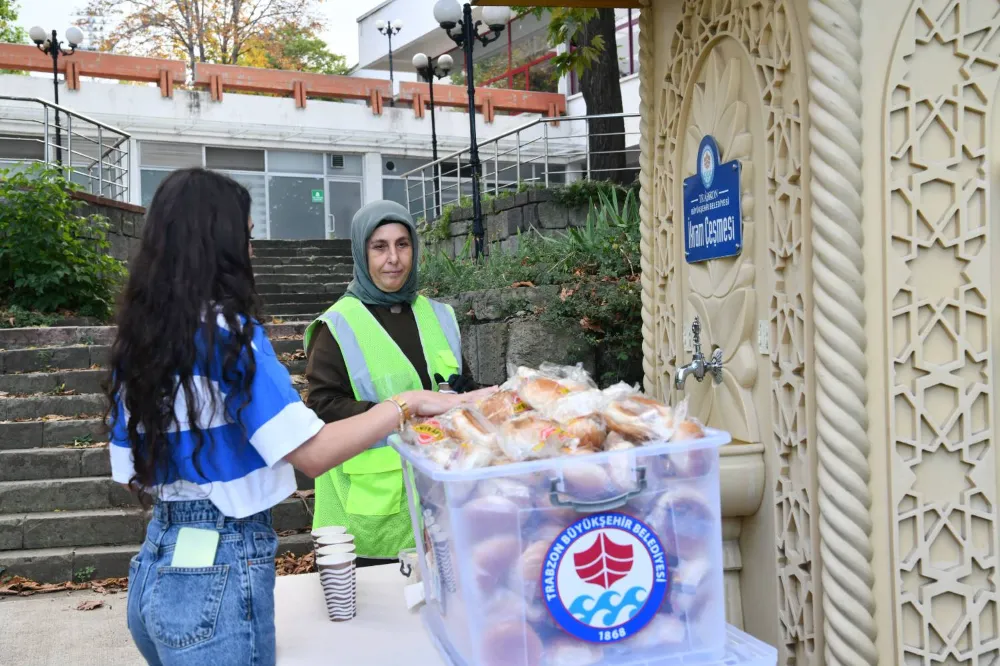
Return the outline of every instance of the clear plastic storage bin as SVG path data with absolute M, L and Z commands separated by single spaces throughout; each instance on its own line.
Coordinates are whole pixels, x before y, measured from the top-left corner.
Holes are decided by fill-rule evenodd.
M 730 441 L 728 433 L 708 429 L 702 439 L 646 445 L 632 449 L 497 466 L 465 472 L 445 471 L 399 440 L 393 443 L 404 459 L 403 467 L 426 598 L 425 623 L 451 662 L 471 666 L 539 666 L 609 664 L 663 665 L 717 662 L 725 657 L 727 641 L 724 605 L 719 466 L 719 448 Z

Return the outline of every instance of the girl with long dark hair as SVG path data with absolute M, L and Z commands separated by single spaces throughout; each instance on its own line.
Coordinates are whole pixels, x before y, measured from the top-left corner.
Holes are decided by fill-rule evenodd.
M 150 664 L 273 664 L 275 660 L 274 610 L 275 558 L 278 543 L 269 510 L 296 490 L 293 466 L 314 478 L 353 457 L 396 430 L 409 414 L 434 415 L 479 396 L 418 391 L 402 393 L 358 416 L 327 425 L 302 403 L 258 320 L 259 306 L 251 263 L 251 197 L 245 188 L 227 177 L 200 168 L 175 171 L 157 189 L 148 212 L 139 252 L 133 261 L 120 312 L 108 387 L 112 477 L 154 501 L 145 542 L 130 565 L 127 615 L 130 631 L 141 653 Z M 175 555 L 185 562 L 200 561 L 199 566 L 173 566 Z M 181 532 L 197 541 L 177 541 Z

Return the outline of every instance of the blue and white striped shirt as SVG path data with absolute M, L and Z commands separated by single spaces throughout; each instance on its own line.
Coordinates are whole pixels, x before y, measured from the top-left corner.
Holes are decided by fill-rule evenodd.
M 193 394 L 197 404 L 198 424 L 204 435 L 204 442 L 195 466 L 192 454 L 198 441 L 190 431 L 186 398 L 183 390 L 178 390 L 174 408 L 178 423 L 170 433 L 171 463 L 166 478 L 159 479 L 158 486 L 147 490 L 162 501 L 211 500 L 226 517 L 242 518 L 273 507 L 296 491 L 295 471 L 283 458 L 317 434 L 324 424 L 302 401 L 292 385 L 289 373 L 278 359 L 262 327 L 256 325 L 252 342 L 256 367 L 251 389 L 252 400 L 243 407 L 243 396 L 235 395 L 227 401 L 230 391 L 239 390 L 222 379 L 223 349 L 217 345 L 210 377 L 198 363 L 194 369 Z M 127 433 L 127 413 L 119 396 L 113 411 L 110 446 L 113 479 L 127 484 L 134 474 L 134 463 Z M 229 334 L 221 315 L 218 319 L 217 339 Z M 199 353 L 208 353 L 199 333 Z M 213 410 L 210 391 L 217 396 Z

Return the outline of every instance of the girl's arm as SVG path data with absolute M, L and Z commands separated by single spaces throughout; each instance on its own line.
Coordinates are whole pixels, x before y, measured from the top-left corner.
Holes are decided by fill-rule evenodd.
M 375 443 L 393 433 L 400 425 L 400 410 L 391 400 L 381 403 L 364 413 L 326 425 L 312 438 L 285 456 L 285 460 L 304 473 L 313 478 L 321 475 L 366 450 Z M 442 413 L 460 405 L 476 401 L 496 389 L 485 389 L 477 392 L 456 395 L 425 391 L 414 391 L 401 394 L 398 398 L 405 402 L 414 416 L 430 416 Z

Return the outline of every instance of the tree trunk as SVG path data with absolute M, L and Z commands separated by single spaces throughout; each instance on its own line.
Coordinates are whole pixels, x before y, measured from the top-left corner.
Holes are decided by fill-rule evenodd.
M 620 83 L 620 75 L 617 55 L 615 14 L 613 9 L 600 9 L 596 17 L 587 24 L 582 32 L 581 44 L 590 44 L 595 36 L 601 36 L 604 41 L 604 47 L 596 61 L 589 66 L 580 78 L 581 93 L 586 103 L 588 116 L 623 113 Z M 590 180 L 607 180 L 626 185 L 634 180 L 635 174 L 626 168 L 627 161 L 624 118 L 619 117 L 589 121 Z

